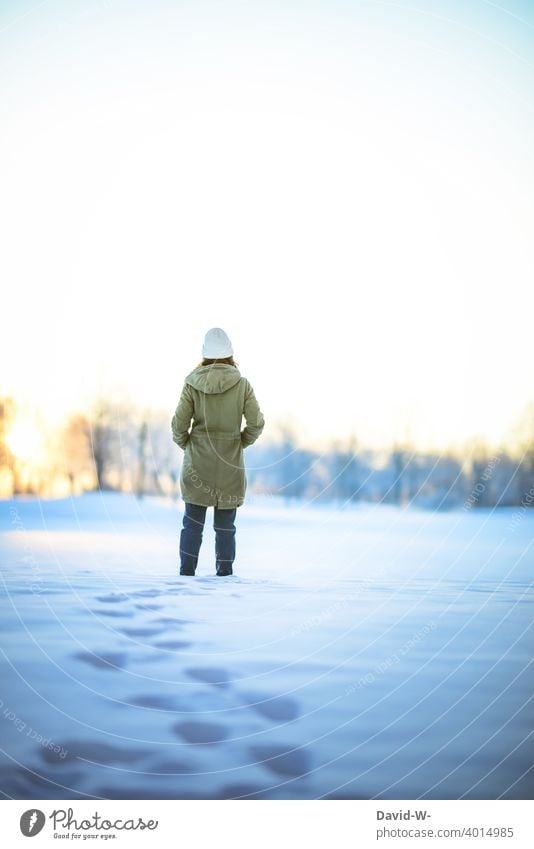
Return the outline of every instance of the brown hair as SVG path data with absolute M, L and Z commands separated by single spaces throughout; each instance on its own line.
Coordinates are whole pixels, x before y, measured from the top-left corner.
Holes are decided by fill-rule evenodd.
M 202 362 L 198 364 L 196 368 L 205 367 L 203 366 L 211 365 L 215 363 L 219 363 L 231 365 L 237 368 L 239 364 L 234 361 L 233 355 L 225 358 L 203 358 Z

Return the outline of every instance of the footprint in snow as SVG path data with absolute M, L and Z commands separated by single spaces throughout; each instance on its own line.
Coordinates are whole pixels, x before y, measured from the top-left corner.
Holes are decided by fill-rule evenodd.
M 122 609 L 95 609 L 93 612 L 98 615 L 110 617 L 115 618 L 132 618 L 134 614 L 132 611 Z
M 141 590 L 131 593 L 132 597 L 153 598 L 160 596 L 162 594 L 160 590 L 156 589 L 144 589 L 146 590 Z
M 124 652 L 111 652 L 103 651 L 99 653 L 93 652 L 78 652 L 72 656 L 96 668 L 101 668 L 107 670 L 115 670 L 125 668 L 128 657 Z
M 190 677 L 198 681 L 221 687 L 227 687 L 232 680 L 230 674 L 226 669 L 218 667 L 193 667 L 185 670 Z
M 80 761 L 88 761 L 99 764 L 106 764 L 119 763 L 125 764 L 135 762 L 151 754 L 149 749 L 130 748 L 126 746 L 118 746 L 94 740 L 67 740 L 61 744 L 59 753 L 51 749 L 43 749 L 40 754 L 42 759 L 48 763 L 60 764 Z
M 58 780 L 59 776 L 52 770 L 46 770 L 39 764 L 26 767 L 15 767 L 11 766 L 7 769 L 0 769 L 0 784 L 3 794 L 18 799 L 55 799 L 66 790 L 69 794 L 69 798 L 82 799 L 87 799 L 86 793 L 74 790 L 73 786 L 80 787 L 82 782 L 82 772 L 69 770 L 68 779 L 64 777 L 70 786 L 66 787 L 64 783 Z
M 238 694 L 245 700 L 245 706 L 268 719 L 275 721 L 290 721 L 296 718 L 299 714 L 299 708 L 296 701 L 286 696 L 269 696 L 268 694 L 257 692 L 246 692 Z
M 306 749 L 300 747 L 292 748 L 291 744 L 277 746 L 263 745 L 258 745 L 250 747 L 250 751 L 256 762 L 256 764 L 262 766 L 278 775 L 295 777 L 305 775 L 310 769 L 310 760 L 309 755 Z
M 154 643 L 154 647 L 170 650 L 180 650 L 185 649 L 191 646 L 192 644 L 191 642 L 178 640 L 165 640 Z
M 220 743 L 228 736 L 228 731 L 226 727 L 220 724 L 211 722 L 184 721 L 173 724 L 173 730 L 187 742 L 193 744 L 206 745 Z
M 124 593 L 109 593 L 111 594 L 96 597 L 97 601 L 105 603 L 117 603 L 129 600 L 129 596 Z
M 176 712 L 185 709 L 184 706 L 176 696 L 164 694 L 144 694 L 133 697 L 127 701 L 122 702 L 123 705 L 140 707 L 163 711 Z
M 193 764 L 184 760 L 178 760 L 174 761 L 164 761 L 155 763 L 151 768 L 144 773 L 149 776 L 167 775 L 168 776 L 191 775 L 196 774 L 194 768 Z
M 159 623 L 176 626 L 180 626 L 193 623 L 193 620 L 187 619 L 183 619 L 170 616 L 164 616 L 153 619 L 154 623 Z
M 162 627 L 145 627 L 141 626 L 139 627 L 120 628 L 120 632 L 126 636 L 131 637 L 146 637 L 158 635 L 162 633 L 165 629 Z

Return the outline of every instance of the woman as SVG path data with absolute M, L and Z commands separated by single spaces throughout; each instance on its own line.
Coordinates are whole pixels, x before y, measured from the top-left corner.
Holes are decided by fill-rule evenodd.
M 216 575 L 221 576 L 232 575 L 235 556 L 235 521 L 237 508 L 243 504 L 247 485 L 242 449 L 254 443 L 263 431 L 265 421 L 249 381 L 241 375 L 233 358 L 233 349 L 227 334 L 220 328 L 212 328 L 205 336 L 202 362 L 186 377 L 180 400 L 172 420 L 173 439 L 185 452 L 181 475 L 181 491 L 185 506 L 180 542 L 180 575 L 195 575 L 202 538 L 207 508 L 214 506 L 214 527 L 216 535 Z M 247 426 L 241 431 L 243 415 Z

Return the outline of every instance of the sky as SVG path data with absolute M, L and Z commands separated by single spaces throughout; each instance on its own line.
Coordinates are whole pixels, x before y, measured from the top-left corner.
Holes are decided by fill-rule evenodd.
M 0 326 L 0 391 L 36 408 L 50 423 L 88 406 L 97 392 L 173 414 L 186 374 L 199 363 L 204 332 L 216 325 L 228 331 L 242 373 L 250 379 L 267 422 L 266 436 L 285 420 L 310 444 L 354 433 L 363 444 L 379 446 L 407 438 L 422 447 L 444 447 L 476 436 L 495 443 L 505 436 L 534 396 L 534 360 L 532 356 L 534 175 L 534 6 L 531 2 L 331 0 L 269 2 L 85 0 L 1 1 L 0 6 L 0 223 L 3 239 L 0 261 L 4 308 Z

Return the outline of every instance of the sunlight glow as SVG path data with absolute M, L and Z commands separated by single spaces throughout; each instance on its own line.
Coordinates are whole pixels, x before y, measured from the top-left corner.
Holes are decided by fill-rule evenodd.
M 22 419 L 16 421 L 9 430 L 6 441 L 9 448 L 16 457 L 25 462 L 39 460 L 44 444 L 43 436 L 38 427 L 29 420 Z

